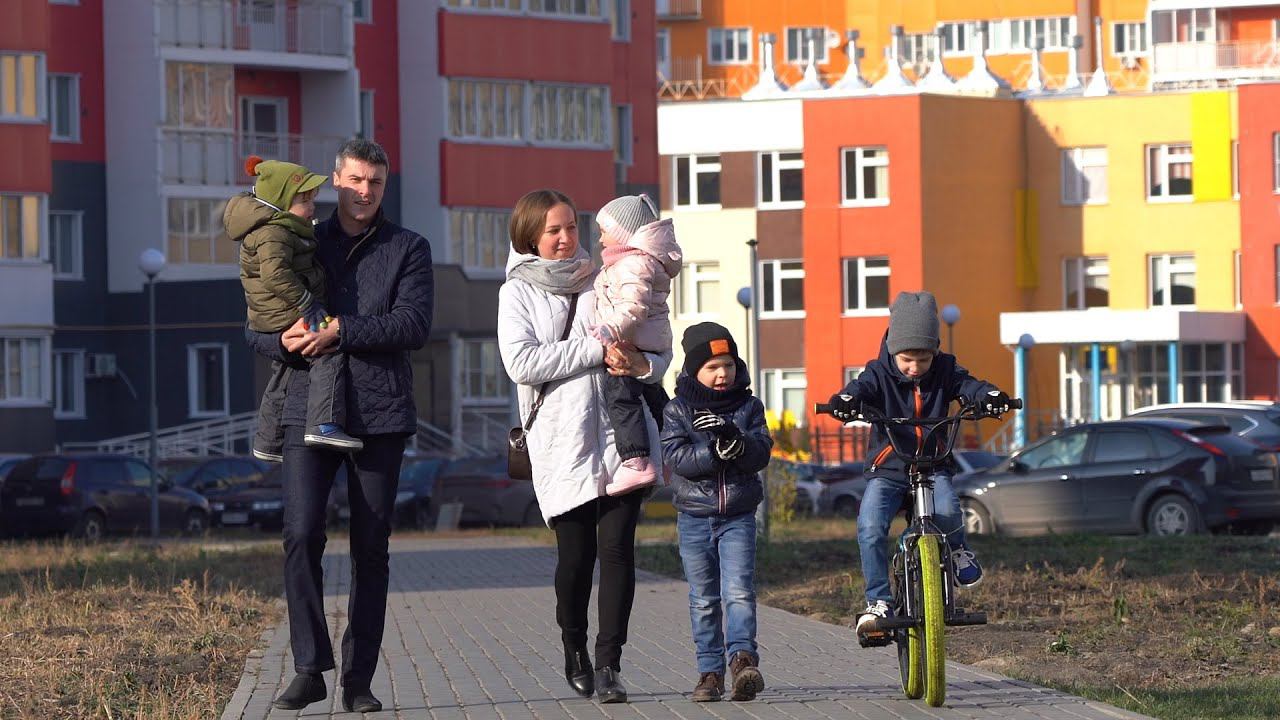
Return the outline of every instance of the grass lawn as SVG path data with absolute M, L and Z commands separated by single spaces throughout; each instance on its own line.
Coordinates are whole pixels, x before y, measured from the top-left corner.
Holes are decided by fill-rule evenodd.
M 0 543 L 0 717 L 61 718 L 217 718 L 238 683 L 247 653 L 257 645 L 263 631 L 280 619 L 275 600 L 283 593 L 279 540 L 229 543 L 170 541 L 157 550 L 128 540 L 89 546 L 71 542 Z
M 1166 539 L 1078 535 L 1025 538 L 973 538 L 987 575 L 980 585 L 960 595 L 966 608 L 986 610 L 991 620 L 987 626 L 948 629 L 947 657 L 1168 720 L 1273 720 L 1280 717 L 1280 542 L 1275 539 L 1210 536 Z M 863 605 L 863 585 L 851 521 L 803 520 L 774 529 L 772 542 L 758 551 L 757 581 L 759 602 L 849 628 Z M 641 526 L 650 541 L 637 548 L 639 566 L 666 575 L 681 577 L 678 553 L 671 537 L 675 531 Z M 858 651 L 850 630 L 850 648 Z

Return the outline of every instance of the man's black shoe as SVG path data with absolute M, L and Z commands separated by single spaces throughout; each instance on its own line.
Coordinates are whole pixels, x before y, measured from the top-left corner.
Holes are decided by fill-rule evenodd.
M 275 708 L 287 710 L 299 710 L 312 703 L 324 700 L 328 694 L 322 674 L 298 673 L 284 691 L 272 701 Z
M 362 713 L 377 712 L 382 710 L 382 703 L 367 689 L 360 689 L 350 690 L 344 687 L 342 698 L 343 707 L 348 712 L 358 712 Z
M 565 673 L 567 682 L 573 691 L 583 697 L 590 697 L 594 691 L 593 675 L 590 656 L 585 648 L 572 648 L 566 645 L 565 650 Z
M 618 678 L 618 671 L 610 667 L 595 670 L 594 684 L 597 697 L 601 703 L 627 703 L 627 691 Z

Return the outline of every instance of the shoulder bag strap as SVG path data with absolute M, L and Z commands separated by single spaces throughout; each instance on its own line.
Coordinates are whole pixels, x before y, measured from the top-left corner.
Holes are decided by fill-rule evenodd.
M 539 410 L 543 403 L 546 393 L 551 382 L 549 381 L 543 383 L 539 390 L 537 398 L 531 408 L 529 417 L 523 426 L 526 433 L 533 423 Z M 565 326 L 560 338 L 561 342 L 568 338 L 575 317 L 579 294 L 575 293 L 571 297 Z

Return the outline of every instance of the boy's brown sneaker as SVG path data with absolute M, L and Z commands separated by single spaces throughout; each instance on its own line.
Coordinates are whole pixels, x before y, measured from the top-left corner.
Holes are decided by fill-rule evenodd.
M 712 672 L 701 673 L 700 678 L 692 693 L 691 700 L 695 702 L 721 701 L 724 690 L 724 681 L 722 673 Z
M 751 701 L 764 687 L 763 677 L 758 669 L 756 660 L 747 651 L 737 651 L 730 659 L 729 667 L 732 678 L 732 694 L 731 699 L 735 701 Z

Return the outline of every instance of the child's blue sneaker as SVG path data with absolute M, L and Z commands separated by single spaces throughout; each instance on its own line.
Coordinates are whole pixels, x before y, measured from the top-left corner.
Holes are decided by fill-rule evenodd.
M 364 447 L 362 441 L 345 433 L 341 426 L 330 423 L 318 425 L 312 430 L 305 434 L 304 441 L 307 446 L 328 448 L 345 452 L 358 451 Z
M 952 558 L 957 582 L 962 586 L 969 587 L 975 585 L 981 580 L 983 572 L 981 567 L 972 551 L 966 548 L 959 548 L 952 551 Z

